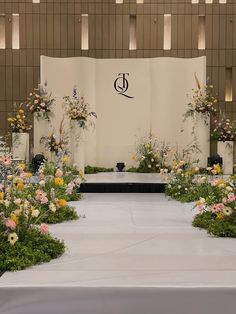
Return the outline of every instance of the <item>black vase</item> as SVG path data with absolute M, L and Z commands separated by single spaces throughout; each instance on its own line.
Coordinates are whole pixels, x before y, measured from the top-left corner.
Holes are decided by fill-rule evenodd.
M 123 162 L 118 162 L 116 166 L 119 172 L 122 172 L 125 166 L 125 163 Z

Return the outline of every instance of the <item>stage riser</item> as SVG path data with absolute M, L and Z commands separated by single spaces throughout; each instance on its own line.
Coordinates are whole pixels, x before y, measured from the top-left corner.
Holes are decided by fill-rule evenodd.
M 85 193 L 164 193 L 166 184 L 162 183 L 130 183 L 82 183 L 80 187 L 80 192 Z

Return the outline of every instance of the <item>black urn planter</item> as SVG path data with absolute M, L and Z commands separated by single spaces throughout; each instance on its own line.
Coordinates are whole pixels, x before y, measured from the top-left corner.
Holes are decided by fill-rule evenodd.
M 125 163 L 123 162 L 118 162 L 116 165 L 117 170 L 120 172 L 122 172 L 123 171 L 125 167 Z

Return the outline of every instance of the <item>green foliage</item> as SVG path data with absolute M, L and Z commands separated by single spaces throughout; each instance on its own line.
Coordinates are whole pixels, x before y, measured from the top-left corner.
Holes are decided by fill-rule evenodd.
M 87 165 L 85 168 L 85 174 L 94 174 L 102 172 L 113 172 L 114 170 L 113 168 L 109 168 L 99 167 Z
M 209 234 L 219 237 L 236 237 L 236 219 L 234 216 L 233 220 L 229 221 L 229 218 L 225 217 L 224 219 L 217 219 L 215 215 L 209 212 L 202 212 L 204 213 L 197 214 L 194 218 L 192 225 L 199 228 L 206 229 Z
M 41 215 L 39 218 L 35 219 L 34 223 L 38 224 L 43 223 L 53 224 L 60 223 L 65 221 L 76 220 L 80 218 L 75 209 L 75 208 L 68 206 L 64 207 L 59 209 L 58 208 L 56 212 L 49 211 L 48 206 L 45 206 L 45 205 L 40 208 Z
M 64 253 L 65 249 L 64 243 L 61 241 L 52 237 L 48 234 L 42 234 L 39 230 L 35 229 L 29 229 L 25 231 L 24 239 L 23 241 L 19 241 L 12 245 L 8 242 L 6 242 L 2 236 L 0 239 L 0 271 L 12 271 L 21 270 L 31 266 L 49 261 L 60 256 Z

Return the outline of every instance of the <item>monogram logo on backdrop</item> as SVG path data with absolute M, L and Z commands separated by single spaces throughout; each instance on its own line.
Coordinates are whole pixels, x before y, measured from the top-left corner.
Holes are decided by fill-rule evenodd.
M 117 91 L 119 95 L 122 95 L 128 98 L 134 98 L 134 97 L 127 95 L 126 91 L 127 92 L 129 87 L 129 83 L 127 77 L 128 75 L 129 77 L 129 73 L 119 73 L 118 76 L 114 82 L 114 87 L 116 91 Z

